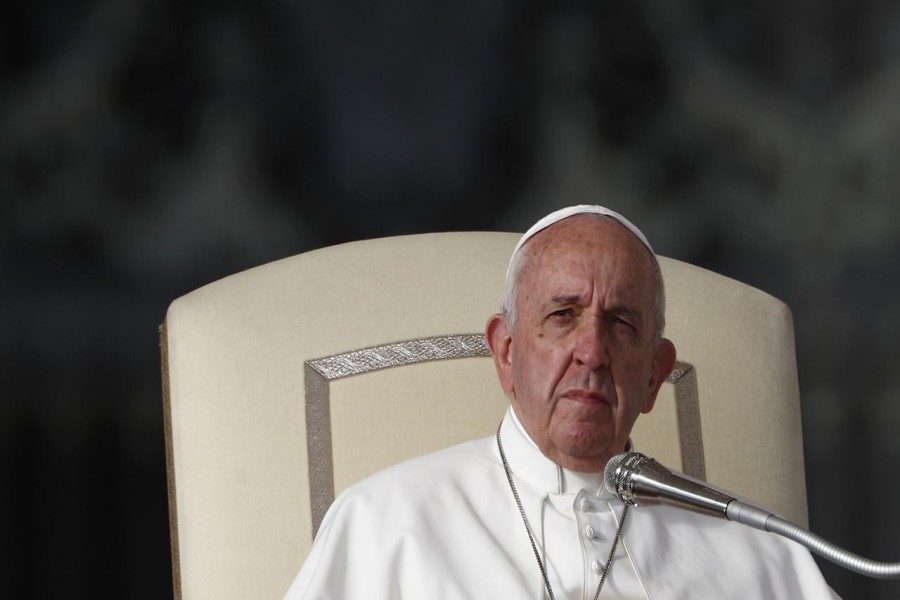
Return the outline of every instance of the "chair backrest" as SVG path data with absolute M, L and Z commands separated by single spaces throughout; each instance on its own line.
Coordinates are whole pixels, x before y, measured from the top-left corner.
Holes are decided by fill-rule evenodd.
M 488 316 L 498 311 L 508 257 L 519 234 L 470 232 L 417 235 L 356 242 L 305 253 L 227 277 L 173 301 L 161 330 L 163 382 L 175 596 L 187 600 L 282 597 L 305 557 L 318 523 L 335 493 L 368 474 L 401 460 L 493 432 L 507 405 L 481 335 Z M 640 419 L 633 436 L 637 448 L 666 465 L 702 478 L 777 511 L 800 524 L 806 524 L 806 499 L 793 330 L 790 312 L 783 303 L 751 287 L 679 261 L 660 258 L 668 295 L 667 336 L 675 342 L 680 359 L 653 412 Z

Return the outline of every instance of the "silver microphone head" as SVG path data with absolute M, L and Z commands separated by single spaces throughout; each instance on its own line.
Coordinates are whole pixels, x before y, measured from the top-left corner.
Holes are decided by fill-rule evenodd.
M 636 506 L 642 503 L 671 502 L 708 512 L 718 516 L 726 516 L 727 506 L 734 498 L 717 490 L 710 488 L 679 473 L 671 471 L 653 459 L 637 452 L 629 452 L 612 457 L 604 469 L 604 485 L 607 490 L 616 495 L 625 503 Z
M 638 452 L 626 452 L 615 456 L 609 460 L 604 470 L 604 485 L 607 490 L 620 498 L 626 503 L 636 506 L 637 502 L 632 489 L 632 479 L 634 474 L 643 465 L 652 459 Z

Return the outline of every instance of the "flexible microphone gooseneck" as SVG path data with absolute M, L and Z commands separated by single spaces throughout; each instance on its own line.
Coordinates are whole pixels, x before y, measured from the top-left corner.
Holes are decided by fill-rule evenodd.
M 778 534 L 801 544 L 813 552 L 838 565 L 866 576 L 881 579 L 900 579 L 900 563 L 886 563 L 871 560 L 849 552 L 800 527 L 765 510 L 703 485 L 679 473 L 671 471 L 656 461 L 638 452 L 628 452 L 614 456 L 607 464 L 604 473 L 604 484 L 607 490 L 615 494 L 627 504 L 634 506 L 648 500 L 668 502 L 740 523 L 758 529 Z

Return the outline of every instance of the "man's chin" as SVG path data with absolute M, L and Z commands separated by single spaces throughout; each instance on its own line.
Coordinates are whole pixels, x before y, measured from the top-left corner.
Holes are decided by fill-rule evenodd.
M 575 470 L 592 472 L 602 470 L 610 458 L 617 453 L 612 450 L 611 436 L 602 434 L 602 432 L 585 432 L 581 431 L 568 436 L 557 445 L 560 455 L 559 463 L 564 467 L 575 468 L 567 466 L 574 464 L 583 465 Z M 585 466 L 589 466 L 589 469 L 582 468 Z

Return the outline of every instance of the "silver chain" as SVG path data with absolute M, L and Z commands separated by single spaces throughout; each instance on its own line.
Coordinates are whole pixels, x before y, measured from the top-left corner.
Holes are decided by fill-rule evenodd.
M 512 473 L 504 452 L 500 434 L 502 423 L 497 430 L 496 437 L 498 449 L 509 485 L 521 516 L 548 594 L 551 600 L 555 599 L 545 567 L 531 532 L 524 509 L 513 480 Z M 610 552 L 593 600 L 598 598 L 609 573 L 629 509 L 629 505 L 625 504 Z

